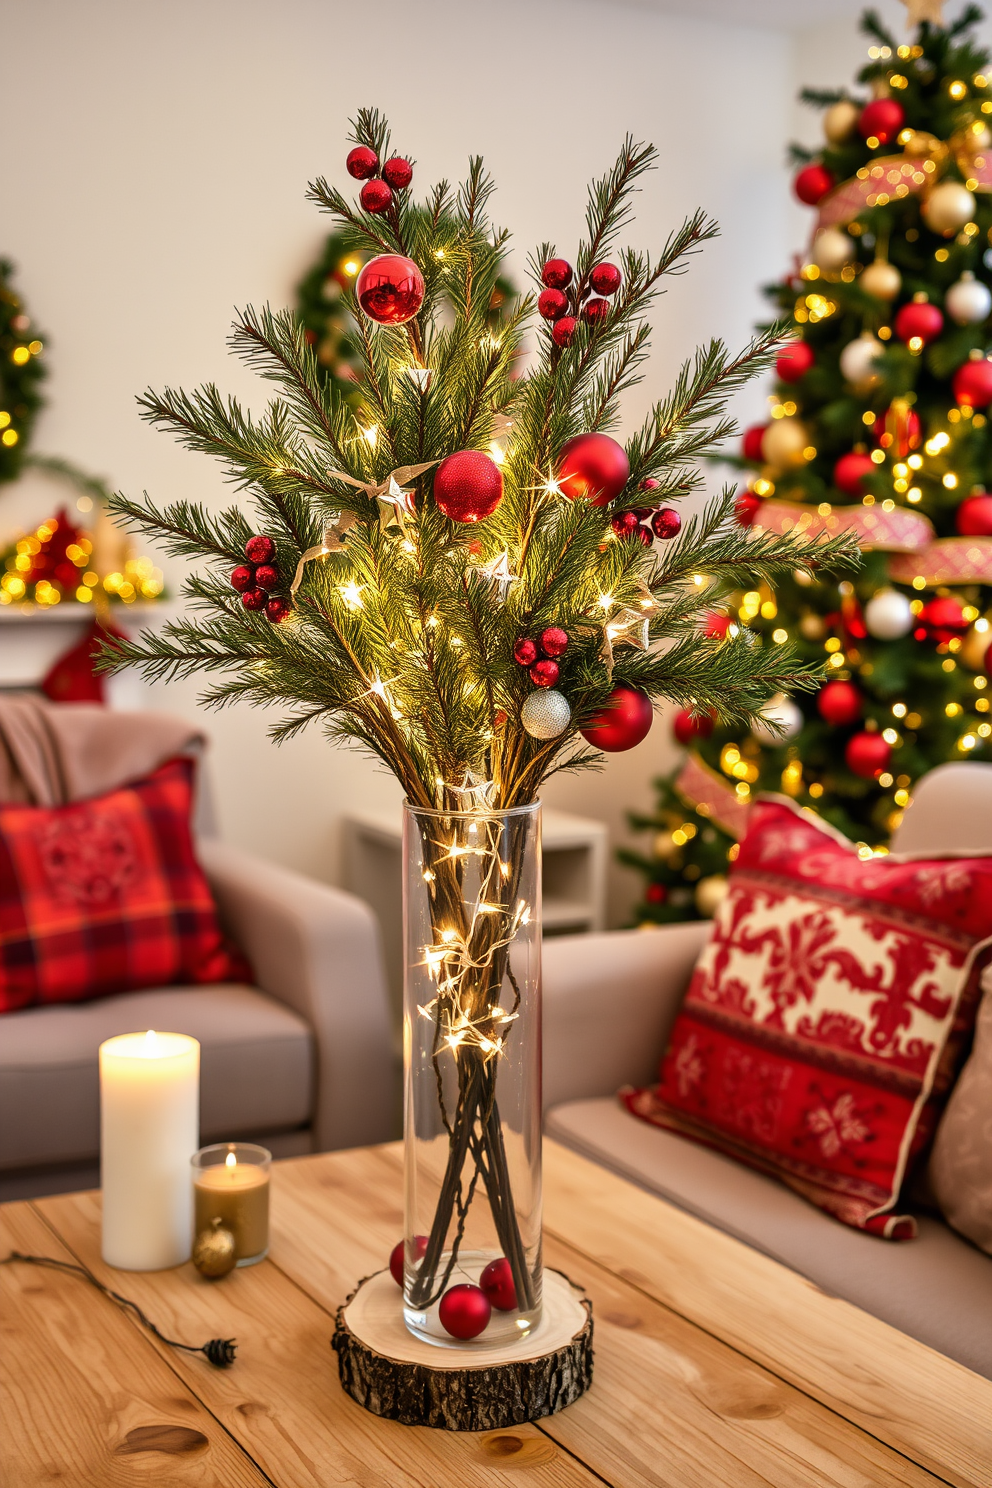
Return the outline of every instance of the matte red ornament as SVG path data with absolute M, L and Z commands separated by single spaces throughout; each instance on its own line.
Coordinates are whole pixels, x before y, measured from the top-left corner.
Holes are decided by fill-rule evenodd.
M 858 130 L 864 140 L 874 137 L 881 146 L 890 143 L 904 126 L 905 114 L 902 105 L 892 98 L 881 98 L 868 103 L 862 111 L 858 120 Z
M 255 586 L 254 568 L 247 565 L 240 565 L 232 571 L 230 581 L 235 590 L 241 593 Z
M 650 883 L 645 890 L 645 901 L 650 904 L 659 905 L 663 904 L 667 901 L 668 895 L 668 890 L 665 885 L 658 883 Z
M 557 684 L 560 674 L 560 669 L 557 662 L 553 660 L 539 660 L 530 668 L 529 675 L 535 686 L 544 688 L 553 687 Z
M 871 733 L 864 731 L 853 735 L 848 742 L 845 751 L 845 761 L 851 772 L 865 779 L 876 779 L 888 766 L 891 759 L 891 747 L 879 733 Z
M 810 344 L 803 340 L 795 340 L 786 344 L 778 354 L 776 360 L 776 373 L 781 380 L 791 384 L 799 381 L 814 365 L 815 357 Z
M 952 387 L 955 398 L 959 405 L 975 408 L 986 408 L 992 400 L 992 362 L 983 358 L 967 361 L 956 370 L 952 381 Z
M 489 456 L 479 451 L 465 450 L 451 455 L 441 462 L 434 476 L 433 492 L 436 503 L 442 512 L 452 520 L 461 523 L 474 523 L 485 519 L 495 510 L 503 495 L 503 478 L 498 466 Z
M 834 468 L 834 483 L 841 492 L 853 498 L 859 497 L 864 494 L 864 479 L 875 472 L 876 467 L 869 455 L 852 451 L 840 457 Z
M 250 611 L 262 611 L 269 597 L 264 590 L 258 587 L 254 587 L 242 592 L 241 599 L 243 606 Z
M 627 511 L 614 516 L 611 520 L 612 529 L 618 538 L 623 539 L 637 536 L 640 520 L 636 512 L 632 511 Z
M 460 1284 L 448 1289 L 441 1299 L 438 1310 L 438 1317 L 441 1324 L 451 1336 L 466 1341 L 479 1336 L 488 1325 L 492 1314 L 492 1305 L 482 1288 L 469 1284 Z
M 750 527 L 754 522 L 763 500 L 750 491 L 743 491 L 737 496 L 734 509 L 735 519 L 738 524 L 745 527 Z
M 517 1309 L 517 1297 L 510 1263 L 504 1256 L 489 1263 L 484 1269 L 480 1277 L 480 1286 L 494 1308 L 501 1311 L 511 1311 Z
M 402 1287 L 404 1282 L 405 1243 L 401 1239 L 391 1251 L 388 1264 L 391 1276 L 398 1286 Z M 415 1257 L 419 1260 L 426 1252 L 429 1237 L 421 1235 L 414 1238 Z
M 357 146 L 350 151 L 346 159 L 346 168 L 352 177 L 359 180 L 365 180 L 374 175 L 378 169 L 379 163 L 378 156 L 371 148 L 364 146 Z
M 794 180 L 793 187 L 796 197 L 805 205 L 816 206 L 835 183 L 834 173 L 820 163 L 811 163 L 800 170 Z
M 413 169 L 412 165 L 406 158 L 395 156 L 387 160 L 382 169 L 382 176 L 386 183 L 393 189 L 406 189 L 412 181 Z
M 851 682 L 844 680 L 828 681 L 820 690 L 816 700 L 818 712 L 825 721 L 833 726 L 840 727 L 850 726 L 861 718 L 863 709 L 863 701 L 861 693 Z
M 267 600 L 265 607 L 266 618 L 272 623 L 277 624 L 287 619 L 292 611 L 292 602 L 284 596 L 270 596 Z
M 763 437 L 766 431 L 767 425 L 756 425 L 748 428 L 745 432 L 742 439 L 742 457 L 746 460 L 762 463 L 762 445 Z
M 696 738 L 708 738 L 712 733 L 715 721 L 714 715 L 705 713 L 694 716 L 689 709 L 682 709 L 675 716 L 672 727 L 674 736 L 679 743 L 688 745 Z
M 568 308 L 568 298 L 564 292 L 555 288 L 545 288 L 538 297 L 538 312 L 545 320 L 555 321 L 563 316 Z
M 541 274 L 542 283 L 548 288 L 564 289 L 570 284 L 573 273 L 572 266 L 565 260 L 561 258 L 552 258 L 544 263 Z
M 681 517 L 675 509 L 670 507 L 660 509 L 653 514 L 650 520 L 651 529 L 656 537 L 663 540 L 674 538 L 681 529 Z
M 620 683 L 612 691 L 606 705 L 580 730 L 587 743 L 607 752 L 621 752 L 636 746 L 646 738 L 653 721 L 653 710 L 650 697 L 641 689 Z
M 361 269 L 356 284 L 356 294 L 361 310 L 378 324 L 391 325 L 404 324 L 416 315 L 423 303 L 425 288 L 423 277 L 416 263 L 411 259 L 400 255 L 384 254 L 373 259 Z
M 630 471 L 628 458 L 623 447 L 610 437 L 597 431 L 574 436 L 563 446 L 558 466 L 557 484 L 563 493 L 572 500 L 581 497 L 601 506 L 616 498 L 623 490 L 629 478 Z
M 897 336 L 906 344 L 915 339 L 925 345 L 940 335 L 944 322 L 944 318 L 940 308 L 925 301 L 914 301 L 902 306 L 896 315 L 893 324 Z
M 706 617 L 704 633 L 705 638 L 725 639 L 733 622 L 728 614 L 717 612 L 711 612 Z
M 955 518 L 956 531 L 962 536 L 981 537 L 992 536 L 992 495 L 984 493 L 976 493 L 965 499 L 958 508 Z
M 621 272 L 614 264 L 607 262 L 601 262 L 591 269 L 589 283 L 597 295 L 612 296 L 621 285 Z
M 546 656 L 554 658 L 561 656 L 566 651 L 569 641 L 568 633 L 560 627 L 547 627 L 542 633 L 540 639 L 541 648 Z
M 563 316 L 554 322 L 552 333 L 552 339 L 557 346 L 564 348 L 570 345 L 574 337 L 575 332 L 578 326 L 578 320 L 572 316 Z
M 359 195 L 362 208 L 371 214 L 380 214 L 388 210 L 393 201 L 393 194 L 391 189 L 385 181 L 373 177 L 364 184 Z
M 255 583 L 260 587 L 270 592 L 279 587 L 280 577 L 277 568 L 271 564 L 262 564 L 255 571 Z
M 519 637 L 514 644 L 513 652 L 515 661 L 521 666 L 530 667 L 538 658 L 538 649 L 536 644 L 532 639 L 525 637 Z
M 949 596 L 935 598 L 924 605 L 918 616 L 919 625 L 923 628 L 925 637 L 939 644 L 948 642 L 956 637 L 962 637 L 968 629 L 968 622 L 964 616 L 962 607 L 958 599 Z
M 873 427 L 873 432 L 879 447 L 889 450 L 896 458 L 903 460 L 920 445 L 922 438 L 922 428 L 919 415 L 901 399 L 895 402 L 883 413 L 878 416 Z
M 257 535 L 248 539 L 245 545 L 245 554 L 251 564 L 270 564 L 275 556 L 275 543 L 269 536 Z
M 608 318 L 610 311 L 610 304 L 608 300 L 600 298 L 592 298 L 583 305 L 581 312 L 582 319 L 587 323 L 595 327 L 602 324 Z

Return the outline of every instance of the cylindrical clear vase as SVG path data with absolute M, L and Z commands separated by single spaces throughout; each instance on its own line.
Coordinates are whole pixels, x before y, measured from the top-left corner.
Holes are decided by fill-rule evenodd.
M 404 1318 L 413 1334 L 439 1346 L 494 1348 L 529 1335 L 540 1319 L 542 1282 L 541 1207 L 540 805 L 534 804 L 503 812 L 423 810 L 406 805 L 404 824 L 404 908 L 405 954 L 404 1041 L 405 1217 Z

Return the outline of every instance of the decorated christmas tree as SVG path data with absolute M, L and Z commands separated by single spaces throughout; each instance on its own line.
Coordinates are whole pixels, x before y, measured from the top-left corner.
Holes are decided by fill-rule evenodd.
M 0 483 L 16 479 L 20 473 L 27 455 L 32 427 L 42 404 L 40 384 L 46 374 L 43 359 L 44 344 L 13 284 L 13 264 L 0 257 Z
M 682 711 L 675 720 L 675 737 L 689 748 L 685 764 L 659 786 L 658 808 L 631 820 L 653 834 L 647 852 L 624 854 L 648 879 L 639 918 L 660 921 L 713 914 L 756 791 L 782 791 L 825 817 L 867 852 L 884 849 L 921 775 L 947 759 L 992 758 L 988 684 L 992 566 L 992 362 L 988 357 L 992 295 L 992 78 L 972 33 L 981 12 L 970 6 L 952 26 L 923 21 L 911 44 L 899 44 L 870 12 L 863 18 L 870 56 L 852 92 L 805 92 L 804 101 L 823 110 L 824 145 L 816 153 L 796 148 L 796 195 L 815 212 L 808 249 L 768 295 L 795 332 L 777 358 L 769 422 L 745 433 L 740 465 L 753 473 L 736 509 L 740 524 L 763 533 L 851 533 L 864 552 L 861 570 L 847 579 L 796 572 L 770 585 L 755 577 L 727 607 L 713 607 L 707 629 L 735 646 L 744 635 L 766 654 L 793 644 L 808 663 L 826 662 L 829 677 L 815 693 L 769 699 L 764 718 L 745 729 Z

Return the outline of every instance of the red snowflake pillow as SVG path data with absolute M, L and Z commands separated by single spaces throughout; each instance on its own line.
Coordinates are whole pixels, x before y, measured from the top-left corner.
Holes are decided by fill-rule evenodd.
M 992 934 L 992 856 L 911 859 L 892 855 L 860 860 L 855 845 L 785 799 L 765 798 L 754 805 L 726 895 L 669 1039 L 656 1088 L 620 1093 L 633 1114 L 719 1149 L 778 1178 L 844 1222 L 895 1239 L 915 1234 L 914 1220 L 893 1213 L 909 1163 L 928 1141 L 971 1030 L 978 998 L 978 978 Z
M 250 979 L 247 963 L 224 942 L 207 882 L 196 859 L 189 827 L 193 762 L 182 758 L 167 762 L 145 780 L 98 797 L 54 808 L 11 805 L 0 807 L 0 1014 L 38 1003 L 61 1003 L 156 986 Z

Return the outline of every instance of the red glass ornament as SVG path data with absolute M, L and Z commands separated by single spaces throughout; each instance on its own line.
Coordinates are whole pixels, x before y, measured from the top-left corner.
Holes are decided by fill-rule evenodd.
M 404 324 L 417 314 L 423 302 L 425 290 L 423 277 L 414 260 L 400 255 L 384 254 L 373 259 L 361 269 L 356 284 L 356 294 L 359 304 L 366 315 L 379 324 L 392 325 Z
M 381 214 L 389 208 L 393 201 L 393 192 L 386 182 L 378 178 L 372 178 L 364 184 L 359 195 L 362 208 L 371 214 Z
M 572 316 L 563 316 L 554 322 L 552 333 L 552 339 L 557 346 L 564 348 L 571 344 L 578 325 L 577 319 Z
M 504 1256 L 489 1263 L 484 1269 L 480 1277 L 480 1287 L 488 1298 L 493 1308 L 503 1311 L 514 1311 L 517 1306 L 516 1292 L 510 1263 Z
M 845 751 L 845 761 L 849 769 L 858 776 L 867 779 L 877 778 L 889 765 L 891 758 L 891 747 L 884 739 L 880 733 L 870 733 L 866 731 L 853 735 L 848 742 Z
M 568 307 L 568 299 L 564 292 L 555 288 L 547 288 L 542 291 L 538 298 L 538 312 L 545 320 L 556 321 L 564 315 Z
M 265 591 L 257 586 L 242 592 L 241 599 L 243 606 L 250 611 L 259 611 L 265 608 L 268 597 Z
M 718 612 L 711 612 L 706 616 L 704 632 L 704 638 L 725 639 L 733 622 L 728 614 Z
M 924 605 L 918 616 L 918 623 L 923 629 L 925 637 L 939 644 L 964 635 L 968 628 L 968 622 L 964 617 L 962 607 L 958 600 L 950 596 L 935 598 Z
M 398 1286 L 402 1287 L 404 1282 L 405 1243 L 401 1239 L 391 1251 L 388 1264 L 391 1276 Z M 420 1260 L 426 1252 L 428 1241 L 427 1236 L 420 1235 L 414 1238 L 415 1259 Z
M 760 463 L 762 459 L 762 445 L 763 437 L 766 431 L 767 425 L 755 425 L 746 430 L 742 439 L 742 457 L 746 460 Z
M 242 593 L 255 586 L 254 569 L 250 566 L 242 565 L 235 568 L 232 572 L 230 581 L 235 590 Z
M 622 539 L 636 536 L 640 525 L 640 521 L 635 511 L 627 511 L 614 516 L 611 520 L 612 529 L 617 537 Z
M 985 493 L 975 493 L 960 504 L 955 517 L 956 530 L 961 536 L 982 537 L 992 536 L 992 495 Z
M 805 205 L 816 206 L 836 182 L 832 172 L 820 163 L 811 163 L 800 170 L 794 180 L 793 187 L 796 197 Z
M 438 1317 L 441 1324 L 451 1336 L 466 1341 L 479 1336 L 488 1325 L 492 1314 L 492 1305 L 482 1288 L 469 1284 L 459 1284 L 448 1289 L 441 1299 L 438 1310 Z
M 903 106 L 893 98 L 881 98 L 868 103 L 862 111 L 858 120 L 858 130 L 864 140 L 874 137 L 881 146 L 889 143 L 902 129 L 905 118 Z
M 413 170 L 412 165 L 406 158 L 395 156 L 386 161 L 382 169 L 382 176 L 386 183 L 393 189 L 404 189 L 409 186 L 412 180 Z
M 694 716 L 689 709 L 682 709 L 676 715 L 673 721 L 673 733 L 677 741 L 684 745 L 688 745 L 696 737 L 705 738 L 709 737 L 712 733 L 715 722 L 714 715 L 706 713 Z
M 922 438 L 921 422 L 917 413 L 902 400 L 897 400 L 882 414 L 875 421 L 873 432 L 879 447 L 890 450 L 895 457 L 901 460 L 920 445 Z
M 897 336 L 906 344 L 915 338 L 925 345 L 938 336 L 943 328 L 944 318 L 940 308 L 925 301 L 914 301 L 902 306 L 897 313 L 893 324 Z
M 975 408 L 986 408 L 992 400 L 992 362 L 983 358 L 967 361 L 956 370 L 952 381 L 952 387 L 955 398 L 959 405 Z
M 530 668 L 529 675 L 535 686 L 544 688 L 553 687 L 557 684 L 560 674 L 560 668 L 555 660 L 539 660 Z
M 610 304 L 608 300 L 600 298 L 594 298 L 587 301 L 583 306 L 581 312 L 582 319 L 587 323 L 595 327 L 605 322 L 610 312 Z
M 658 488 L 661 484 L 657 479 L 649 477 L 640 482 L 637 488 L 639 492 L 649 492 Z
M 622 752 L 642 742 L 650 730 L 653 720 L 653 710 L 650 697 L 641 689 L 620 683 L 612 691 L 606 705 L 580 730 L 587 743 L 607 752 Z
M 748 527 L 752 525 L 762 504 L 762 499 L 750 491 L 743 491 L 737 496 L 734 509 L 735 519 L 738 525 Z
M 293 609 L 292 602 L 284 596 L 270 596 L 267 600 L 265 607 L 266 618 L 272 623 L 277 624 L 287 619 Z
M 542 269 L 541 278 L 544 285 L 549 288 L 564 289 L 570 284 L 573 273 L 572 266 L 565 260 L 561 258 L 552 258 L 545 262 Z
M 571 499 L 582 497 L 601 507 L 616 498 L 624 489 L 630 474 L 628 457 L 622 446 L 605 434 L 594 432 L 576 435 L 563 446 L 558 466 L 557 482 L 562 492 Z
M 869 455 L 852 451 L 840 457 L 834 468 L 834 483 L 840 491 L 851 497 L 860 497 L 864 492 L 864 479 L 875 471 L 876 467 Z
M 645 546 L 650 546 L 653 541 L 653 536 L 651 530 L 647 527 L 643 525 L 639 525 L 631 535 Z
M 245 545 L 245 554 L 251 564 L 270 564 L 275 556 L 275 543 L 269 536 L 257 535 L 249 538 Z
M 645 901 L 650 904 L 658 905 L 663 904 L 667 901 L 668 895 L 668 890 L 665 885 L 658 883 L 650 883 L 645 890 Z
M 545 655 L 553 658 L 561 656 L 566 651 L 569 641 L 568 633 L 560 627 L 548 627 L 542 633 L 540 639 L 541 648 Z
M 614 264 L 607 262 L 601 262 L 591 269 L 589 283 L 597 295 L 612 296 L 621 285 L 621 272 Z
M 776 360 L 776 371 L 779 378 L 788 383 L 798 382 L 814 365 L 815 357 L 810 344 L 803 340 L 795 340 L 786 344 L 778 354 Z
M 650 520 L 651 529 L 656 537 L 663 540 L 674 538 L 681 529 L 681 518 L 678 512 L 673 508 L 661 508 L 653 514 Z
M 365 180 L 374 175 L 378 169 L 379 163 L 377 154 L 371 148 L 364 146 L 357 146 L 350 151 L 346 159 L 346 167 L 350 175 L 356 179 Z
M 525 637 L 519 637 L 514 644 L 513 652 L 515 661 L 521 666 L 529 667 L 538 659 L 538 651 L 536 643 L 532 639 Z
M 818 712 L 827 723 L 837 727 L 846 727 L 858 721 L 862 717 L 863 701 L 860 692 L 851 682 L 844 680 L 835 680 L 826 683 L 820 690 L 816 700 Z
M 485 519 L 495 510 L 503 496 L 503 478 L 498 466 L 489 456 L 479 451 L 465 450 L 451 455 L 441 462 L 434 476 L 433 490 L 435 501 L 442 512 L 452 520 L 461 523 L 474 523 Z
M 258 586 L 270 592 L 278 587 L 280 580 L 278 570 L 273 564 L 262 564 L 255 571 L 255 581 Z

